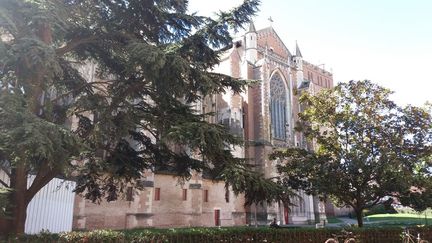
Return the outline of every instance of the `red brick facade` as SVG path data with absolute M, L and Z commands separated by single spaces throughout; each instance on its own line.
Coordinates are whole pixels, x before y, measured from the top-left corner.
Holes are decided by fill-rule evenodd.
M 228 125 L 233 132 L 243 137 L 246 145 L 233 151 L 236 156 L 247 158 L 267 177 L 275 176 L 276 161 L 270 161 L 267 156 L 276 148 L 291 146 L 301 146 L 302 135 L 293 130 L 299 110 L 298 97 L 298 84 L 304 81 L 311 81 L 307 89 L 316 91 L 324 87 L 332 87 L 333 81 L 332 74 L 319 67 L 303 61 L 301 56 L 292 55 L 273 29 L 271 27 L 257 31 L 253 28 L 237 41 L 237 47 L 233 47 L 222 60 L 216 71 L 239 78 L 260 80 L 243 93 L 234 95 L 230 92 L 206 98 L 199 106 L 205 112 L 213 111 L 216 115 L 209 120 Z M 325 205 L 306 195 L 300 205 L 289 213 L 279 205 L 271 205 L 244 207 L 244 199 L 241 195 L 235 196 L 230 191 L 227 196 L 223 183 L 203 179 L 200 175 L 196 175 L 189 181 L 181 184 L 173 176 L 147 173 L 145 190 L 135 193 L 132 201 L 121 200 L 109 203 L 93 204 L 77 196 L 75 202 L 74 229 L 112 228 L 117 229 L 143 227 L 217 226 L 218 225 L 226 226 L 252 224 L 267 224 L 275 217 L 282 223 L 305 223 L 315 221 Z M 286 139 L 275 139 L 272 133 L 272 123 L 270 107 L 270 81 L 276 73 L 283 80 L 286 93 Z M 160 188 L 160 200 L 155 200 L 155 188 Z M 298 80 L 298 72 L 303 72 L 304 80 Z M 294 64 L 294 58 L 301 61 L 302 65 Z

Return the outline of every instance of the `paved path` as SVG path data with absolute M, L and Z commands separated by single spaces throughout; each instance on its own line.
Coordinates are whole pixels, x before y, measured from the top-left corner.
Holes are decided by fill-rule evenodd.
M 357 220 L 355 219 L 350 218 L 346 217 L 338 217 L 339 220 L 343 221 L 343 224 L 351 224 L 349 225 L 357 224 Z

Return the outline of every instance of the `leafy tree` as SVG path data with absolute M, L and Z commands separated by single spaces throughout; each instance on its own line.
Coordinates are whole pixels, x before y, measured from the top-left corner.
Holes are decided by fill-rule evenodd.
M 388 196 L 401 198 L 416 188 L 424 192 L 422 197 L 431 196 L 430 187 L 425 187 L 425 182 L 430 181 L 431 171 L 431 160 L 426 159 L 432 154 L 432 122 L 431 113 L 425 108 L 420 108 L 412 106 L 400 107 L 389 99 L 390 91 L 368 81 L 352 81 L 339 84 L 332 90 L 327 90 L 315 95 L 305 94 L 300 98 L 306 109 L 300 115 L 299 130 L 303 131 L 310 141 L 316 144 L 317 150 L 312 152 L 294 148 L 272 154 L 272 159 L 280 159 L 286 162 L 278 168 L 284 180 L 295 188 L 302 188 L 308 192 L 328 196 L 339 206 L 351 206 L 356 213 L 359 227 L 363 226 L 362 215 L 363 210 L 371 207 L 381 202 Z M 410 199 L 401 202 L 409 204 Z
M 419 175 L 419 178 L 414 178 L 415 182 L 415 186 L 410 188 L 400 193 L 399 199 L 402 204 L 411 208 L 418 212 L 422 212 L 427 209 L 432 207 L 432 179 L 430 175 Z M 432 162 L 432 159 L 428 160 Z
M 0 159 L 3 171 L 9 176 L 10 182 L 2 181 L 3 186 L 11 188 L 8 206 L 12 219 L 4 219 L 9 227 L 3 231 L 23 233 L 27 205 L 38 191 L 57 175 L 75 176 L 77 183 L 76 191 L 92 201 L 116 200 L 128 184 L 138 187 L 143 171 L 149 169 L 171 170 L 182 179 L 188 179 L 194 171 L 201 172 L 205 170 L 214 179 L 221 179 L 236 193 L 245 193 L 249 202 L 283 199 L 282 186 L 263 178 L 248 167 L 246 161 L 233 157 L 229 149 L 230 145 L 242 145 L 241 140 L 230 134 L 223 125 L 206 123 L 206 114 L 197 114 L 192 105 L 204 97 L 230 89 L 239 93 L 248 82 L 212 72 L 212 67 L 218 63 L 220 54 L 232 46 L 231 31 L 236 31 L 244 25 L 257 10 L 258 0 L 245 0 L 243 4 L 226 12 L 219 12 L 214 19 L 187 12 L 188 0 L 1 0 L 0 6 Z M 254 191 L 269 189 L 266 198 L 256 199 Z M 87 75 L 82 67 L 96 67 L 97 75 Z M 30 174 L 35 176 L 34 182 L 27 189 L 27 178 Z M 173 144 L 180 144 L 189 149 L 175 150 Z

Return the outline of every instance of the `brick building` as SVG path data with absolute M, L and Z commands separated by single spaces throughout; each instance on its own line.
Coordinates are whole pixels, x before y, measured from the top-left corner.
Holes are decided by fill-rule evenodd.
M 233 47 L 223 56 L 220 64 L 214 71 L 235 77 L 260 80 L 241 94 L 233 94 L 228 90 L 223 94 L 208 97 L 196 105 L 197 109 L 203 112 L 213 111 L 215 115 L 209 120 L 227 125 L 232 132 L 244 138 L 246 146 L 233 148 L 233 152 L 236 156 L 249 159 L 251 163 L 268 177 L 275 176 L 275 166 L 277 162 L 269 160 L 268 156 L 274 149 L 292 146 L 309 146 L 301 134 L 293 131 L 300 107 L 297 94 L 301 91 L 316 92 L 321 89 L 333 86 L 332 74 L 317 66 L 305 61 L 297 44 L 294 55 L 288 49 L 272 27 L 257 31 L 252 22 L 247 32 L 235 41 Z M 224 189 L 224 182 L 217 182 L 206 179 L 200 174 L 196 173 L 189 182 L 181 183 L 172 175 L 158 174 L 147 172 L 142 182 L 145 187 L 142 191 L 135 193 L 130 192 L 126 199 L 108 203 L 94 204 L 78 196 L 75 198 L 74 229 L 112 228 L 117 229 L 143 227 L 217 226 L 226 226 L 252 224 L 268 224 L 274 216 L 283 224 L 315 222 L 325 216 L 324 204 L 316 199 L 301 192 L 303 200 L 296 200 L 296 205 L 290 211 L 279 204 L 244 207 L 244 198 Z

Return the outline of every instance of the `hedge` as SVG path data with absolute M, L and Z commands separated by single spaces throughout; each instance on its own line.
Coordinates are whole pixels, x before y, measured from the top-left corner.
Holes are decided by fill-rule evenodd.
M 9 237 L 8 242 L 80 242 L 84 243 L 103 242 L 121 243 L 126 242 L 138 243 L 143 242 L 159 243 L 166 242 L 176 242 L 180 243 L 195 242 L 203 243 L 208 242 L 269 242 L 318 243 L 322 243 L 334 234 L 340 234 L 340 229 L 313 229 L 309 228 L 287 229 L 253 228 L 252 227 L 236 228 L 202 228 L 168 229 L 141 229 L 122 231 L 107 230 L 81 231 L 77 231 L 57 234 L 43 233 L 36 235 L 25 235 L 17 237 Z M 354 228 L 348 230 L 355 234 L 358 241 L 363 243 L 388 242 L 401 242 L 401 236 L 402 228 Z M 432 242 L 432 227 L 416 227 L 409 229 L 416 235 L 417 231 L 421 234 L 422 238 Z

